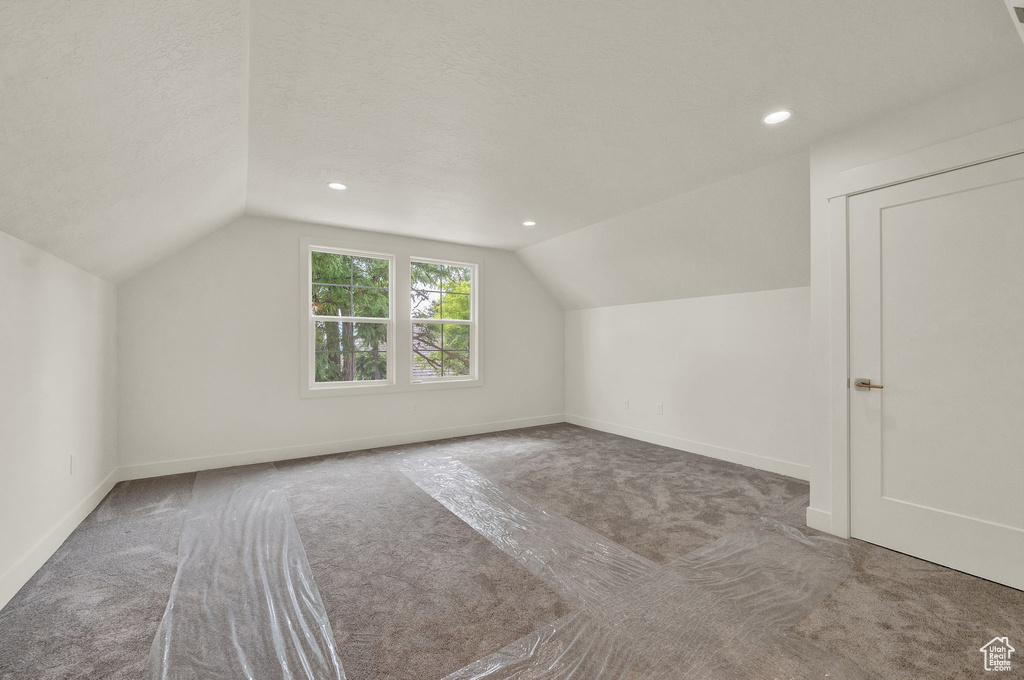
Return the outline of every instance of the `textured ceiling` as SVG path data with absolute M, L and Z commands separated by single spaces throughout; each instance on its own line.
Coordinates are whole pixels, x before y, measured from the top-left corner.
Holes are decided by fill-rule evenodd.
M 729 2 L 662 0 L 520 0 L 511 3 L 456 0 L 1 0 L 0 5 L 0 124 L 0 228 L 100 275 L 119 280 L 214 228 L 247 207 L 250 212 L 506 248 L 518 248 L 602 221 L 789 155 L 821 137 L 1024 60 L 1005 6 L 998 0 L 861 0 L 843 3 L 808 0 Z M 760 125 L 760 115 L 781 105 L 797 110 L 794 120 L 775 129 Z M 349 191 L 333 192 L 324 185 L 333 179 L 349 184 Z M 519 226 L 527 218 L 540 223 L 533 231 Z
M 244 209 L 246 161 L 247 20 L 244 0 L 131 1 L 115 0 L 0 0 L 0 228 L 102 277 L 119 280 L 221 224 Z
M 522 0 L 511 2 L 424 0 L 369 2 L 326 0 L 252 0 L 249 208 L 254 212 L 515 249 L 607 219 L 799 151 L 817 138 L 964 84 L 986 73 L 1024 62 L 1024 53 L 1001 0 L 714 1 Z M 778 106 L 796 109 L 794 120 L 775 129 L 762 126 L 760 117 Z M 324 185 L 334 178 L 349 185 L 349 191 L 333 192 Z M 531 232 L 520 225 L 527 218 L 539 223 Z

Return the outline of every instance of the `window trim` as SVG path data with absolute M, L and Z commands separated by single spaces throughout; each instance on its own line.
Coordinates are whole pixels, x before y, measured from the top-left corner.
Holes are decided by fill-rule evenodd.
M 346 393 L 362 393 L 393 390 L 396 385 L 395 341 L 397 337 L 396 321 L 397 313 L 395 302 L 396 266 L 396 256 L 392 254 L 326 245 L 311 239 L 302 239 L 300 255 L 302 261 L 301 272 L 303 283 L 300 287 L 303 296 L 301 309 L 305 309 L 302 321 L 304 330 L 303 352 L 301 358 L 303 364 L 301 388 L 301 396 L 335 396 Z M 317 316 L 312 313 L 311 305 L 312 295 L 312 252 L 320 252 L 385 260 L 389 263 L 389 318 L 326 316 Z M 314 326 L 317 321 L 387 323 L 386 371 L 388 377 L 384 380 L 337 382 L 315 382 L 315 335 Z
M 417 389 L 424 389 L 428 386 L 438 387 L 480 385 L 482 381 L 480 374 L 480 355 L 481 351 L 480 332 L 480 265 L 473 263 L 426 257 L 410 256 L 408 262 L 408 292 L 411 297 L 412 286 L 411 275 L 413 263 L 449 265 L 471 269 L 470 320 L 413 318 L 410 309 L 409 318 L 409 328 L 406 336 L 409 343 L 408 352 L 410 360 L 408 377 L 410 385 Z M 441 325 L 468 325 L 470 329 L 470 374 L 465 376 L 415 377 L 414 372 L 414 363 L 412 359 L 413 325 L 423 323 Z

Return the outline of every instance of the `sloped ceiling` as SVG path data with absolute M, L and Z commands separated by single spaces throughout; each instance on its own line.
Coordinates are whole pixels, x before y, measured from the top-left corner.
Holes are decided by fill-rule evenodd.
M 126 1 L 122 0 L 3 0 L 0 4 L 0 126 L 0 228 L 106 279 L 119 280 L 213 229 L 244 210 L 246 151 L 247 25 L 243 0 Z
M 0 228 L 102 276 L 119 281 L 247 209 L 252 213 L 515 249 L 613 218 L 795 153 L 816 139 L 1023 61 L 1024 55 L 1004 5 L 996 0 L 909 0 L 708 2 L 591 0 L 488 2 L 460 0 L 136 0 L 5 0 L 0 3 L 0 122 Z M 797 110 L 793 121 L 776 129 L 760 125 L 761 115 L 783 105 Z M 333 179 L 349 184 L 343 193 L 325 187 Z M 533 231 L 520 226 L 525 219 L 539 222 Z
M 257 213 L 515 249 L 631 211 L 807 148 L 810 142 L 870 118 L 964 84 L 982 74 L 1024 62 L 1024 53 L 1002 2 L 950 0 L 754 0 L 747 2 L 582 0 L 491 2 L 456 0 L 390 0 L 385 2 L 253 0 L 249 208 Z M 784 126 L 766 129 L 760 117 L 780 106 L 796 109 L 796 117 Z M 336 179 L 350 188 L 334 193 L 325 184 Z M 532 231 L 520 226 L 525 219 L 539 223 Z
M 809 154 L 802 152 L 663 201 L 522 249 L 517 254 L 567 310 L 803 286 L 810 283 Z

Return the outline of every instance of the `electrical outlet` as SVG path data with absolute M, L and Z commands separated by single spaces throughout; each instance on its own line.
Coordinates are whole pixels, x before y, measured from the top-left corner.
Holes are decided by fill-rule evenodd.
M 417 406 L 418 405 L 414 404 L 412 406 L 412 412 L 415 413 L 417 412 Z
M 656 413 L 659 415 L 663 415 L 664 411 L 663 403 L 657 403 L 656 406 Z
M 627 399 L 628 400 L 624 400 L 623 405 L 624 408 L 627 409 L 629 408 L 629 400 Z

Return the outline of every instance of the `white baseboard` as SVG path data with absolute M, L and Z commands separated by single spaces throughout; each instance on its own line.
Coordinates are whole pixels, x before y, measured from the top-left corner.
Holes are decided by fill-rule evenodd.
M 574 424 L 651 443 L 710 457 L 792 477 L 805 481 L 809 480 L 809 466 L 746 452 L 737 451 L 713 445 L 688 440 L 676 437 L 570 414 L 565 414 L 565 421 Z
M 832 513 L 811 507 L 808 507 L 806 511 L 806 523 L 808 527 L 828 533 L 832 533 L 832 527 L 831 514 Z
M 54 526 L 5 573 L 0 578 L 0 608 L 1 610 L 54 553 L 78 526 L 103 499 L 120 479 L 118 468 L 114 468 L 104 480 Z
M 374 437 L 232 453 L 160 462 L 125 465 L 120 468 L 121 480 L 131 480 L 242 465 L 271 462 L 390 446 L 395 446 L 455 437 L 487 433 L 564 422 L 563 414 L 552 415 L 477 424 L 472 425 L 392 434 Z

